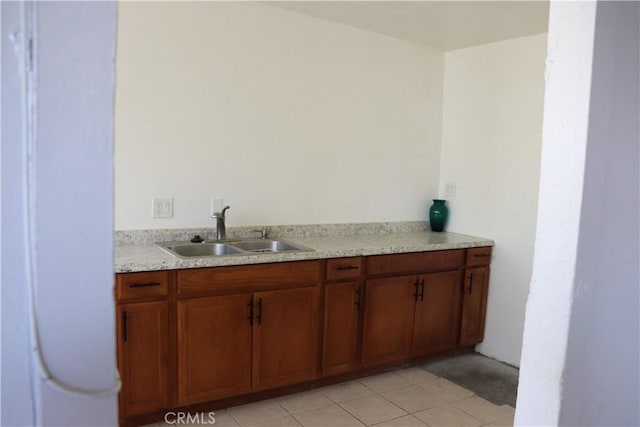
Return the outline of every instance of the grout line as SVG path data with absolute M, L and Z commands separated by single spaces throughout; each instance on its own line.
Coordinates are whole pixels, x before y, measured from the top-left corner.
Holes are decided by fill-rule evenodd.
M 483 421 L 466 411 L 462 408 L 456 407 L 458 406 L 453 405 L 454 407 L 482 423 L 483 423 Z M 499 417 L 498 419 L 493 419 L 490 421 L 486 422 L 480 425 L 482 426 L 486 426 L 495 422 L 499 421 Z M 499 406 L 492 403 L 481 397 L 474 394 L 474 395 L 469 397 L 479 397 L 479 398 L 484 400 L 494 406 L 499 407 Z M 460 400 L 456 401 L 451 403 L 459 402 Z M 464 400 L 466 399 L 461 399 Z
M 422 422 L 413 414 L 424 411 L 449 406 L 458 410 L 478 421 L 480 424 L 484 421 L 453 404 L 473 397 L 477 397 L 486 400 L 479 396 L 471 390 L 430 372 L 435 378 L 424 382 L 417 383 L 397 373 L 399 370 L 387 372 L 383 374 L 379 374 L 332 385 L 337 386 L 348 383 L 357 383 L 373 393 L 369 395 L 343 401 L 344 402 L 337 402 L 324 392 L 316 390 L 320 395 L 328 399 L 333 405 L 324 406 L 303 411 L 296 414 L 290 412 L 276 399 L 270 399 L 280 407 L 286 414 L 285 416 L 256 421 L 256 422 L 269 421 L 291 417 L 298 423 L 304 426 L 301 420 L 296 417 L 297 414 L 301 414 L 309 411 L 329 408 L 335 406 L 345 411 L 361 423 L 367 426 L 374 426 L 375 424 L 368 424 L 356 415 L 342 405 L 347 404 L 354 401 L 377 396 L 404 412 L 402 415 L 382 421 L 377 424 L 388 422 L 410 415 Z M 423 389 L 426 394 L 427 390 L 421 385 L 430 383 L 439 379 L 442 379 L 454 385 L 470 392 L 471 395 L 428 408 L 423 409 L 413 412 L 409 412 L 392 401 L 382 394 L 400 390 L 414 385 Z M 387 374 L 394 374 L 410 383 L 401 387 L 379 392 L 366 385 L 361 381 L 372 377 Z M 224 410 L 238 426 L 245 426 L 234 416 L 232 412 L 225 408 Z M 487 426 L 493 423 L 501 420 L 497 419 L 481 424 L 481 426 Z M 488 401 L 487 402 L 496 407 L 506 406 L 512 409 L 515 409 L 509 405 L 496 405 Z M 300 392 L 293 394 L 287 396 L 289 397 L 297 395 L 305 392 Z M 158 423 L 158 427 L 164 425 L 163 423 Z
M 393 402 L 387 399 L 386 397 L 375 391 L 370 389 L 375 394 L 373 395 L 378 396 L 395 406 L 402 411 L 406 413 L 399 416 L 391 419 L 382 421 L 378 424 L 382 423 L 398 418 L 403 416 L 410 415 L 412 414 L 410 413 Z M 340 407 L 349 413 L 361 422 L 367 426 L 372 426 L 376 424 L 367 424 L 364 420 L 362 420 L 356 415 L 352 413 L 346 408 L 339 404 Z M 363 396 L 361 399 L 372 397 L 372 395 L 367 396 Z M 392 389 L 388 391 L 393 391 Z M 358 400 L 357 398 L 353 400 Z M 363 386 L 367 386 L 363 384 Z M 395 389 L 398 390 L 400 389 Z M 343 402 L 346 403 L 348 402 Z

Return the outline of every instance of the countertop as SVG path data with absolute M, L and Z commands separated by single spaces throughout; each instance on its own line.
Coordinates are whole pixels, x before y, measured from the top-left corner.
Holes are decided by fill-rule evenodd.
M 494 245 L 493 240 L 450 232 L 411 231 L 409 232 L 391 232 L 368 234 L 313 236 L 280 236 L 274 237 L 306 246 L 315 250 L 310 252 L 271 253 L 255 255 L 204 257 L 184 259 L 173 256 L 154 244 L 148 242 L 115 244 L 115 273 L 225 266 L 281 262 L 346 257 L 456 249 Z

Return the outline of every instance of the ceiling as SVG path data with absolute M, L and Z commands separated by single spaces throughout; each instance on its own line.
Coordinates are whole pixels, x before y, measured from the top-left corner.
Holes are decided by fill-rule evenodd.
M 421 44 L 441 50 L 447 51 L 519 37 L 543 33 L 547 31 L 549 4 L 547 0 L 531 1 L 488 1 L 476 0 L 474 1 L 265 1 L 266 4 L 311 16 L 360 28 Z

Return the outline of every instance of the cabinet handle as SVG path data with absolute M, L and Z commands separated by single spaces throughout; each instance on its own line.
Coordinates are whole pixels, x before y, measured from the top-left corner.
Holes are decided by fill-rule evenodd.
M 360 286 L 358 286 L 355 291 L 356 295 L 355 306 L 359 308 L 358 309 L 360 308 L 361 300 L 361 290 Z
M 491 254 L 475 254 L 474 257 L 477 258 L 486 258 L 491 256 Z
M 128 333 L 127 328 L 127 313 L 128 312 L 124 311 L 122 313 L 122 334 L 123 342 L 127 342 Z
M 472 293 L 473 287 L 473 273 L 471 273 L 469 274 L 468 283 L 467 291 L 470 295 Z
M 420 292 L 420 300 L 423 301 L 424 301 L 425 282 L 425 279 L 421 279 L 420 284 L 421 289 Z
M 261 325 L 262 321 L 262 298 L 259 298 L 257 304 L 258 308 L 258 312 L 256 317 L 258 321 L 258 325 Z
M 248 303 L 249 314 L 248 317 L 249 322 L 250 326 L 253 326 L 254 309 L 253 306 L 253 298 L 251 298 Z
M 129 287 L 132 288 L 150 287 L 155 286 L 159 286 L 162 284 L 159 282 L 151 282 L 147 283 L 138 283 L 130 284 Z
M 418 298 L 418 288 L 419 284 L 418 280 L 416 280 L 413 285 L 414 285 L 414 292 L 412 296 L 413 296 L 414 300 L 414 302 L 417 302 Z
M 359 269 L 359 266 L 355 265 L 350 265 L 348 266 L 338 266 L 336 269 L 340 271 L 348 270 L 352 270 Z

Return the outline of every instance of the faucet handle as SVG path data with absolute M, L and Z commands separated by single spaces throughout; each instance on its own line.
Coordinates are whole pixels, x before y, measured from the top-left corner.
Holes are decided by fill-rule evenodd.
M 224 220 L 225 218 L 225 216 L 226 210 L 230 209 L 230 206 L 225 206 L 222 210 L 221 212 L 215 212 L 212 214 L 212 218 L 220 218 Z
M 266 226 L 259 229 L 252 230 L 259 233 L 260 233 L 260 238 L 262 239 L 266 239 L 269 231 L 269 230 Z

